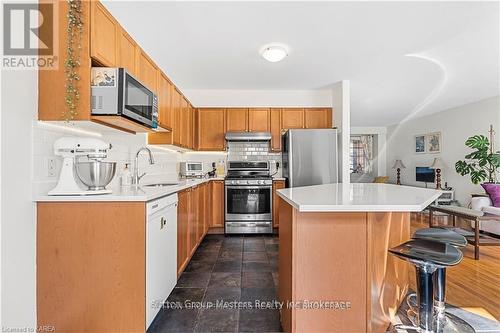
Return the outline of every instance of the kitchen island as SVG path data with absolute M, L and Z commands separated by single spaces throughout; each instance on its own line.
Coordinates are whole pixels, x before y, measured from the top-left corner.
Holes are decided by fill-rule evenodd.
M 313 186 L 283 189 L 277 192 L 280 198 L 279 209 L 280 228 L 279 233 L 279 301 L 284 302 L 281 314 L 282 328 L 286 332 L 385 332 L 394 316 L 408 289 L 410 266 L 405 262 L 391 256 L 386 250 L 410 239 L 410 212 L 421 211 L 435 200 L 442 192 L 436 190 L 385 184 L 327 184 Z

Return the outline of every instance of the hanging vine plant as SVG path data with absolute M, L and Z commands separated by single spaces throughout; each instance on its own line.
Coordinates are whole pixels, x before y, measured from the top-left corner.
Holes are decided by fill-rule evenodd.
M 68 12 L 67 16 L 68 20 L 66 32 L 66 37 L 67 41 L 65 65 L 66 83 L 66 88 L 65 99 L 66 107 L 63 116 L 66 121 L 71 121 L 77 116 L 77 108 L 80 96 L 78 85 L 80 78 L 77 72 L 77 69 L 80 65 L 83 29 L 82 12 L 82 0 L 67 0 L 68 4 Z

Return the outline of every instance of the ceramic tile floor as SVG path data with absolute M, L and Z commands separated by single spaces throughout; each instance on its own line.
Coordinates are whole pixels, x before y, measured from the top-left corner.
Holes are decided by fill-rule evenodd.
M 239 236 L 207 235 L 197 250 L 167 301 L 149 328 L 147 333 L 160 332 L 281 332 L 279 313 L 273 302 L 277 300 L 278 267 L 278 238 L 270 236 Z

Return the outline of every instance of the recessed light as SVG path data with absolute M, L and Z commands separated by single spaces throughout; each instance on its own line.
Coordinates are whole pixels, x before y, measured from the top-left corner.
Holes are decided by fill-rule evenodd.
M 268 45 L 263 47 L 261 50 L 261 56 L 266 60 L 270 62 L 278 62 L 282 60 L 287 56 L 288 56 L 288 50 L 286 46 L 277 44 L 271 44 L 273 45 Z

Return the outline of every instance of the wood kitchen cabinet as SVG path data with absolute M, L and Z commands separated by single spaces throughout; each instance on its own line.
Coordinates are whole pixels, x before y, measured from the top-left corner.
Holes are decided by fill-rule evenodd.
M 136 43 L 128 34 L 125 30 L 121 29 L 117 29 L 117 58 L 118 56 L 117 66 L 125 68 L 132 76 L 137 76 L 137 68 L 136 68 L 138 61 L 138 47 Z
M 270 132 L 270 108 L 252 108 L 248 110 L 248 132 Z
M 191 188 L 190 196 L 191 194 L 190 203 L 191 203 L 189 215 L 189 258 L 193 255 L 199 243 L 200 238 L 198 237 L 199 209 L 199 202 L 200 198 L 199 193 L 199 186 L 197 185 Z
M 206 232 L 205 225 L 206 227 L 206 218 L 207 216 L 206 211 L 207 207 L 206 202 L 207 191 L 206 191 L 208 184 L 209 183 L 204 183 L 200 185 L 199 186 L 199 197 L 198 214 L 197 231 L 197 235 L 198 243 L 200 243 L 204 236 Z
M 273 200 L 272 204 L 273 216 L 273 227 L 278 229 L 279 225 L 279 201 L 281 200 L 276 191 L 277 190 L 285 188 L 285 181 L 283 180 L 274 180 L 273 183 Z
M 37 202 L 36 252 L 37 323 L 39 327 L 53 326 L 57 332 L 144 332 L 146 312 L 146 206 L 144 202 Z
M 179 144 L 181 147 L 188 148 L 189 128 L 188 130 L 189 124 L 189 114 L 188 103 L 186 99 L 182 96 L 180 96 L 179 119 L 179 132 L 180 140 Z
M 270 129 L 272 137 L 271 140 L 271 150 L 275 152 L 277 152 L 281 151 L 281 114 L 282 110 L 279 108 L 272 108 L 270 111 Z
M 172 128 L 173 113 L 172 112 L 171 103 L 172 85 L 166 76 L 158 70 L 158 96 L 159 118 L 159 123 L 160 127 L 171 130 Z
M 224 191 L 224 181 L 220 180 L 212 180 L 211 183 L 211 195 L 212 199 L 211 206 L 211 216 L 210 227 L 224 227 L 224 202 L 225 198 Z
M 197 131 L 197 140 L 196 147 L 198 150 L 215 151 L 220 151 L 225 149 L 225 110 L 221 108 L 199 108 L 197 114 L 197 122 L 198 126 Z
M 138 48 L 138 67 L 137 65 L 138 73 L 138 79 L 145 85 L 150 89 L 156 93 L 157 93 L 157 89 L 158 69 L 155 64 L 144 51 Z
M 289 129 L 304 128 L 304 109 L 302 108 L 283 108 L 281 114 L 281 128 L 284 129 Z
M 304 127 L 309 129 L 314 128 L 332 128 L 332 108 L 306 108 L 304 111 Z
M 115 19 L 99 1 L 90 1 L 91 11 L 91 18 L 90 22 L 91 34 L 91 57 L 104 66 L 113 67 L 117 65 L 117 31 L 121 28 Z M 63 64 L 60 65 L 64 67 Z
M 181 120 L 180 116 L 181 112 L 181 94 L 175 87 L 172 91 L 172 105 L 171 105 L 173 112 L 173 138 L 172 143 L 175 145 L 180 146 L 181 144 Z
M 243 132 L 248 130 L 248 108 L 226 108 L 226 132 Z
M 189 188 L 179 192 L 178 195 L 178 204 L 177 227 L 177 265 L 178 277 L 180 275 L 186 266 L 189 259 L 190 254 L 189 249 L 189 231 L 190 233 L 189 224 L 190 217 L 191 195 L 191 189 Z

